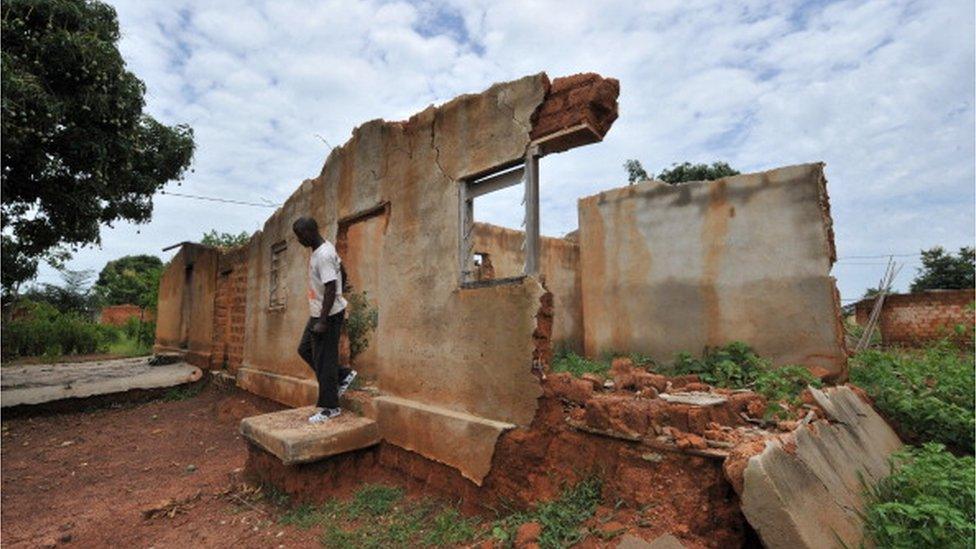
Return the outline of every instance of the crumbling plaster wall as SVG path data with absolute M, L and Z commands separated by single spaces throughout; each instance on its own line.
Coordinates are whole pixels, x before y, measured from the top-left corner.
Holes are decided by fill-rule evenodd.
M 805 164 L 707 182 L 688 183 L 674 186 L 659 182 L 645 182 L 580 199 L 579 208 L 585 349 L 590 356 L 606 351 L 642 352 L 660 361 L 670 361 L 680 350 L 695 353 L 736 340 L 744 341 L 779 364 L 802 364 L 821 376 L 846 377 L 846 357 L 834 279 L 828 275 L 834 258 L 833 239 L 822 164 Z
M 237 382 L 249 390 L 292 405 L 311 403 L 316 390 L 311 372 L 294 352 L 308 316 L 305 294 L 308 251 L 299 246 L 290 229 L 294 218 L 311 213 L 319 222 L 324 237 L 335 242 L 338 221 L 389 203 L 389 217 L 380 254 L 379 275 L 383 283 L 374 296 L 379 310 L 379 324 L 371 339 L 377 355 L 376 376 L 380 389 L 391 397 L 378 403 L 380 427 L 386 440 L 453 466 L 477 483 L 487 473 L 497 436 L 512 424 L 529 424 L 542 391 L 532 370 L 533 334 L 543 288 L 534 277 L 503 285 L 461 290 L 458 258 L 459 180 L 520 160 L 527 150 L 532 115 L 544 99 L 549 83 L 544 73 L 493 86 L 482 94 L 461 96 L 437 108 L 431 107 L 404 122 L 371 121 L 359 127 L 347 143 L 331 152 L 319 177 L 304 182 L 250 242 L 244 361 Z M 276 309 L 268 308 L 271 246 L 286 242 L 280 277 L 286 305 Z M 449 432 L 457 434 L 449 445 L 435 443 Z
M 579 244 L 573 240 L 542 236 L 540 240 L 540 269 L 546 289 L 553 294 L 553 308 L 552 347 L 557 350 L 565 348 L 581 353 L 583 349 L 583 332 L 582 305 L 579 256 Z M 525 260 L 523 245 L 525 236 L 523 231 L 482 223 L 475 223 L 473 233 L 475 253 L 488 253 L 496 278 L 516 276 L 523 272 Z
M 216 287 L 216 274 L 219 252 L 214 248 L 186 242 L 167 265 L 161 278 L 157 307 L 156 335 L 155 352 L 181 352 L 186 361 L 199 367 L 209 367 L 213 330 L 214 298 Z

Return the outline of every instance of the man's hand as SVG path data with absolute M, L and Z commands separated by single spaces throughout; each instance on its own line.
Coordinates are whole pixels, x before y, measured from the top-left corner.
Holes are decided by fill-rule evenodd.
M 327 329 L 327 320 L 321 319 L 313 324 L 311 331 L 314 333 L 325 333 Z

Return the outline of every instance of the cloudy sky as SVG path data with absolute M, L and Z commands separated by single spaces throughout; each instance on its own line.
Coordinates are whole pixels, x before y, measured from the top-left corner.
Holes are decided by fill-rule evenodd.
M 951 249 L 974 243 L 974 8 L 972 0 L 823 2 L 698 0 L 552 1 L 252 1 L 108 0 L 118 11 L 122 33 L 120 48 L 131 70 L 147 83 L 147 111 L 166 124 L 191 123 L 198 146 L 192 175 L 169 191 L 262 203 L 281 203 L 303 179 L 317 175 L 331 145 L 342 144 L 356 125 L 373 118 L 400 119 L 461 93 L 481 91 L 492 83 L 544 70 L 552 77 L 591 70 L 621 81 L 620 117 L 603 143 L 542 160 L 543 233 L 558 236 L 576 228 L 576 198 L 626 183 L 623 160 L 636 157 L 653 173 L 681 161 L 706 162 L 725 160 L 744 173 L 810 161 L 826 161 L 840 262 L 834 268 L 843 298 L 854 299 L 882 276 L 884 254 L 907 254 L 898 287 L 906 288 L 918 264 L 917 250 L 939 244 Z M 79 252 L 69 267 L 99 270 L 107 260 L 128 254 L 160 252 L 165 245 L 198 238 L 209 229 L 231 232 L 258 230 L 272 207 L 221 204 L 172 196 L 158 196 L 152 223 L 103 230 L 103 247 Z M 514 196 L 501 196 L 475 213 L 478 218 L 516 227 L 521 219 Z M 40 282 L 57 282 L 58 274 L 45 267 Z

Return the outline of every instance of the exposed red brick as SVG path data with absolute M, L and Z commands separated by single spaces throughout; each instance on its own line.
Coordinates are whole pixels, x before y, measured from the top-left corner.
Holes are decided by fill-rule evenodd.
M 880 322 L 880 331 L 883 344 L 890 345 L 913 346 L 948 337 L 954 340 L 961 345 L 973 345 L 973 312 L 966 307 L 976 299 L 976 290 L 940 290 L 909 294 L 897 294 L 886 296 Z M 855 308 L 857 322 L 863 326 L 867 323 L 874 305 L 874 299 L 866 299 L 857 303 Z M 954 329 L 960 325 L 966 328 L 962 334 L 957 334 Z
M 116 326 L 120 326 L 126 323 L 129 318 L 141 318 L 145 321 L 150 322 L 154 321 L 154 312 L 151 310 L 142 310 L 139 306 L 131 304 L 124 304 L 122 305 L 115 305 L 107 306 L 102 309 L 100 314 L 99 323 Z
M 583 73 L 554 79 L 543 103 L 533 116 L 532 139 L 538 139 L 584 123 L 588 124 L 602 139 L 618 116 L 617 98 L 619 94 L 619 83 L 617 79 L 603 77 L 594 73 Z

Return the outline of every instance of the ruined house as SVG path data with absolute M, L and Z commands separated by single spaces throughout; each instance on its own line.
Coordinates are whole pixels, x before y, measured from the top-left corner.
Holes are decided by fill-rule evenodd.
M 601 141 L 617 117 L 618 81 L 589 73 L 551 80 L 543 73 L 496 85 L 479 94 L 464 95 L 398 122 L 372 120 L 355 129 L 347 143 L 330 151 L 320 174 L 303 182 L 245 246 L 228 252 L 188 242 L 169 263 L 160 285 L 156 351 L 181 353 L 191 363 L 228 372 L 241 388 L 294 407 L 314 403 L 316 380 L 294 350 L 308 314 L 304 295 L 307 255 L 290 230 L 295 217 L 312 214 L 326 237 L 337 244 L 355 291 L 366 291 L 379 316 L 369 349 L 354 364 L 369 381 L 369 391 L 346 400 L 363 418 L 346 418 L 329 441 L 303 435 L 291 440 L 267 423 L 245 421 L 242 429 L 251 442 L 252 466 L 294 487 L 310 486 L 332 466 L 321 462 L 287 467 L 331 455 L 354 461 L 366 459 L 363 447 L 379 448 L 370 460 L 398 468 L 456 494 L 518 498 L 528 486 L 542 494 L 557 486 L 540 468 L 553 467 L 552 452 L 575 453 L 569 464 L 618 467 L 618 492 L 633 501 L 661 495 L 639 454 L 612 446 L 621 441 L 539 427 L 574 400 L 597 419 L 601 405 L 586 400 L 595 388 L 548 372 L 554 348 L 571 348 L 595 357 L 604 352 L 640 352 L 664 362 L 681 350 L 694 353 L 735 340 L 744 341 L 779 364 L 801 364 L 824 379 L 845 379 L 846 360 L 836 288 L 830 270 L 835 257 L 823 165 L 814 163 L 678 186 L 648 181 L 579 199 L 579 230 L 563 239 L 539 235 L 539 180 L 545 177 L 544 157 Z M 675 517 L 727 516 L 730 537 L 741 522 L 720 464 L 706 463 L 714 451 L 700 450 L 666 474 L 694 494 L 679 502 L 695 511 L 674 510 Z M 525 232 L 475 222 L 477 198 L 516 184 L 524 189 Z M 655 403 L 687 431 L 741 420 L 662 401 Z M 606 409 L 588 430 L 612 430 L 618 409 Z

